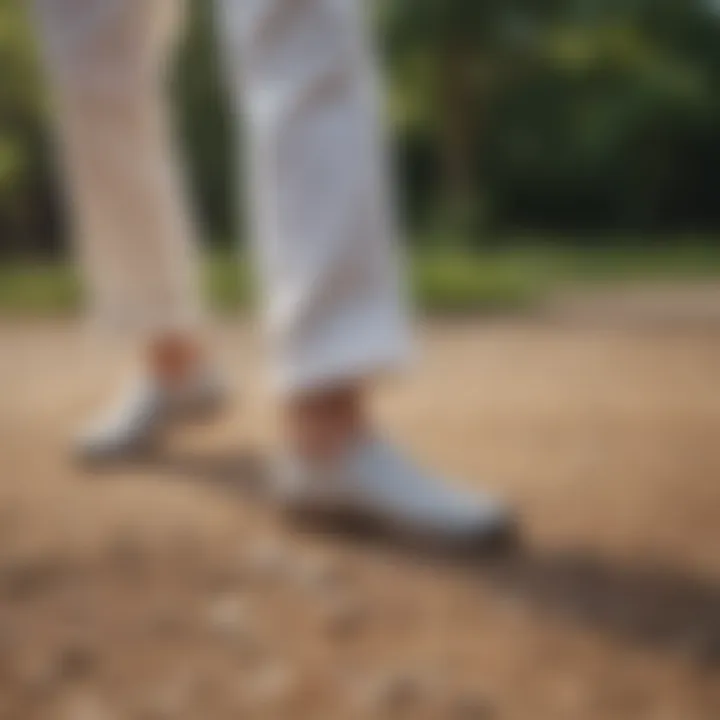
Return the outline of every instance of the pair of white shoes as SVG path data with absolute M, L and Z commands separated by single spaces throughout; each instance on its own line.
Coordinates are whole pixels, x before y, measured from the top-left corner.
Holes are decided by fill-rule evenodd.
M 270 485 L 273 495 L 286 509 L 305 515 L 339 519 L 350 518 L 379 525 L 398 534 L 451 546 L 482 546 L 512 538 L 515 529 L 513 515 L 505 504 L 494 498 L 476 493 L 464 492 L 420 470 L 387 443 L 377 438 L 364 438 L 332 462 L 316 463 L 294 454 L 286 454 L 274 464 Z M 203 373 L 180 390 L 169 390 L 148 379 L 138 382 L 111 413 L 79 438 L 78 451 L 83 459 L 94 462 L 121 460 L 150 451 L 168 427 L 220 409 L 225 399 L 221 385 L 213 374 Z

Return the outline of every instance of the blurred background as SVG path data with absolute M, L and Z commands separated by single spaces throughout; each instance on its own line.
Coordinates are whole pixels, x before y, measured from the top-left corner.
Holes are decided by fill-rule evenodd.
M 720 265 L 717 237 L 720 224 L 720 8 L 713 0 L 551 0 L 541 3 L 518 0 L 394 0 L 377 4 L 376 20 L 389 88 L 389 104 L 403 211 L 411 244 L 417 248 L 420 298 L 428 305 L 476 306 L 521 303 L 540 291 L 538 285 L 580 273 L 708 273 Z M 49 148 L 47 99 L 23 2 L 2 0 L 0 11 L 0 262 L 65 259 L 67 248 L 60 182 Z M 213 32 L 213 2 L 194 1 L 188 35 L 180 49 L 171 92 L 191 182 L 209 249 L 222 257 L 244 236 L 233 128 Z M 18 269 L 5 279 L 0 305 L 76 305 L 77 283 L 57 272 L 18 278 Z M 243 299 L 245 282 L 216 269 L 210 283 L 217 305 L 234 307 Z M 473 252 L 491 255 L 468 270 L 468 263 L 441 262 L 436 255 Z M 433 253 L 430 270 L 421 260 Z
M 0 720 L 323 719 L 406 717 L 418 720 L 712 720 L 720 718 L 720 104 L 720 2 L 713 0 L 381 0 L 372 6 L 387 84 L 394 158 L 416 298 L 427 315 L 419 324 L 424 356 L 408 382 L 388 389 L 378 407 L 386 427 L 429 465 L 507 496 L 521 513 L 526 545 L 506 558 L 441 558 L 382 542 L 366 543 L 290 527 L 252 494 L 275 419 L 260 382 L 265 356 L 256 333 L 240 312 L 252 296 L 233 124 L 213 32 L 213 2 L 196 0 L 170 85 L 178 132 L 204 233 L 207 298 L 222 315 L 212 332 L 231 392 L 240 398 L 217 423 L 174 438 L 149 463 L 94 475 L 67 459 L 70 439 L 133 366 L 131 348 L 88 342 L 79 322 L 82 286 L 70 255 L 61 178 L 51 148 L 51 112 L 24 0 L 0 0 Z

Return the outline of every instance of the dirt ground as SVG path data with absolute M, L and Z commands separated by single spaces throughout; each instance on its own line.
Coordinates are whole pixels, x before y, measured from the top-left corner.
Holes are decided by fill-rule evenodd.
M 0 321 L 0 718 L 66 720 L 278 718 L 284 720 L 400 717 L 501 720 L 718 720 L 720 710 L 720 291 L 683 296 L 641 295 L 577 303 L 524 319 L 427 321 L 420 329 L 424 358 L 405 381 L 387 389 L 378 410 L 394 435 L 419 456 L 468 484 L 484 484 L 515 501 L 524 519 L 525 547 L 503 557 L 448 558 L 390 544 L 286 526 L 256 492 L 273 420 L 263 393 L 261 345 L 249 324 L 224 324 L 216 330 L 217 348 L 237 402 L 217 422 L 176 434 L 158 456 L 139 465 L 92 473 L 73 464 L 67 439 L 126 373 L 127 359 L 114 348 L 97 346 L 74 323 Z

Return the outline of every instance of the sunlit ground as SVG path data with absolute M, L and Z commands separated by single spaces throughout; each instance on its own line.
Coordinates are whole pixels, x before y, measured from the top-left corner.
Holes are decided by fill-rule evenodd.
M 70 320 L 4 320 L 0 326 L 0 716 L 14 719 L 99 718 L 492 718 L 515 720 L 713 720 L 720 715 L 720 393 L 716 392 L 720 352 L 720 292 L 716 286 L 695 284 L 569 293 L 528 317 L 433 319 L 421 327 L 425 358 L 408 380 L 387 390 L 379 409 L 394 434 L 433 465 L 466 483 L 499 489 L 517 504 L 525 521 L 526 543 L 520 554 L 500 559 L 443 559 L 381 542 L 367 543 L 286 527 L 255 491 L 273 418 L 262 393 L 260 344 L 247 322 L 224 322 L 217 332 L 218 347 L 237 402 L 221 420 L 174 438 L 160 456 L 144 465 L 94 475 L 73 465 L 67 440 L 123 375 L 127 359 L 113 347 L 98 347 Z

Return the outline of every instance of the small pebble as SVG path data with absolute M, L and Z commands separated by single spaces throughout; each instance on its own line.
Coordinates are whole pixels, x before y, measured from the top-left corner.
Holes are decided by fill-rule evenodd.
M 464 693 L 453 699 L 449 716 L 450 720 L 492 720 L 498 716 L 493 707 L 487 699 L 479 694 L 469 693 Z
M 233 563 L 224 563 L 213 567 L 207 568 L 205 575 L 205 582 L 206 586 L 210 591 L 223 592 L 229 592 L 244 585 L 247 579 L 247 574 L 241 564 Z
M 335 592 L 340 590 L 346 579 L 346 573 L 337 561 L 326 556 L 309 556 L 298 562 L 295 570 L 298 581 L 306 589 L 323 593 Z
M 108 557 L 111 564 L 118 569 L 124 572 L 133 573 L 142 571 L 148 560 L 149 555 L 148 550 L 137 536 L 132 530 L 127 530 L 117 535 L 112 541 L 108 551 Z
M 53 557 L 44 559 L 15 557 L 4 561 L 0 568 L 0 592 L 10 599 L 20 601 L 27 600 L 49 590 L 51 586 L 57 583 L 64 573 L 64 568 L 61 562 Z
M 278 543 L 271 541 L 266 541 L 254 545 L 245 552 L 243 558 L 243 571 L 250 581 L 276 581 L 288 575 L 291 564 L 287 554 Z
M 298 676 L 292 668 L 280 662 L 274 663 L 270 662 L 265 665 L 249 679 L 248 690 L 247 694 L 254 706 L 266 708 L 280 704 L 288 700 L 297 687 L 298 683 Z
M 247 604 L 241 598 L 234 596 L 222 596 L 212 601 L 208 608 L 206 617 L 208 626 L 211 631 L 225 637 L 236 636 L 245 633 L 252 624 Z
M 247 605 L 242 599 L 234 596 L 226 596 L 215 600 L 207 610 L 207 623 L 211 632 L 233 644 L 245 659 L 255 659 L 261 653 L 262 645 L 257 626 Z
M 14 628 L 10 622 L 4 622 L 4 618 L 0 623 L 0 658 L 13 655 L 20 641 L 20 635 L 16 628 Z
M 191 702 L 191 693 L 185 683 L 175 683 L 155 692 L 140 708 L 139 715 L 144 720 L 171 720 L 177 717 L 181 717 L 187 710 Z
M 70 699 L 65 705 L 61 717 L 65 720 L 114 720 L 115 716 L 101 698 L 86 691 L 85 693 L 77 695 Z
M 381 716 L 390 713 L 405 712 L 417 706 L 425 694 L 425 688 L 419 678 L 408 674 L 390 674 L 380 678 L 366 687 L 360 697 L 361 704 L 368 710 Z
M 89 642 L 78 639 L 73 639 L 68 642 L 57 651 L 50 654 L 32 659 L 21 671 L 21 680 L 24 688 L 27 693 L 34 696 L 48 695 L 66 683 L 84 680 L 93 674 L 99 662 L 98 654 L 94 646 Z
M 147 622 L 148 631 L 159 637 L 176 637 L 181 634 L 185 627 L 185 620 L 179 612 L 166 607 L 151 614 Z
M 59 688 L 61 679 L 55 662 L 47 658 L 36 658 L 19 669 L 19 680 L 24 691 L 27 696 L 35 700 L 45 698 L 53 693 Z
M 369 613 L 366 606 L 358 599 L 340 596 L 336 596 L 326 603 L 323 612 L 323 616 L 325 627 L 329 635 L 335 639 L 344 640 L 356 636 L 364 630 L 367 625 Z
M 99 661 L 98 654 L 95 647 L 88 641 L 77 639 L 71 641 L 62 648 L 57 658 L 57 664 L 59 673 L 64 680 L 73 680 L 84 679 L 93 673 Z

